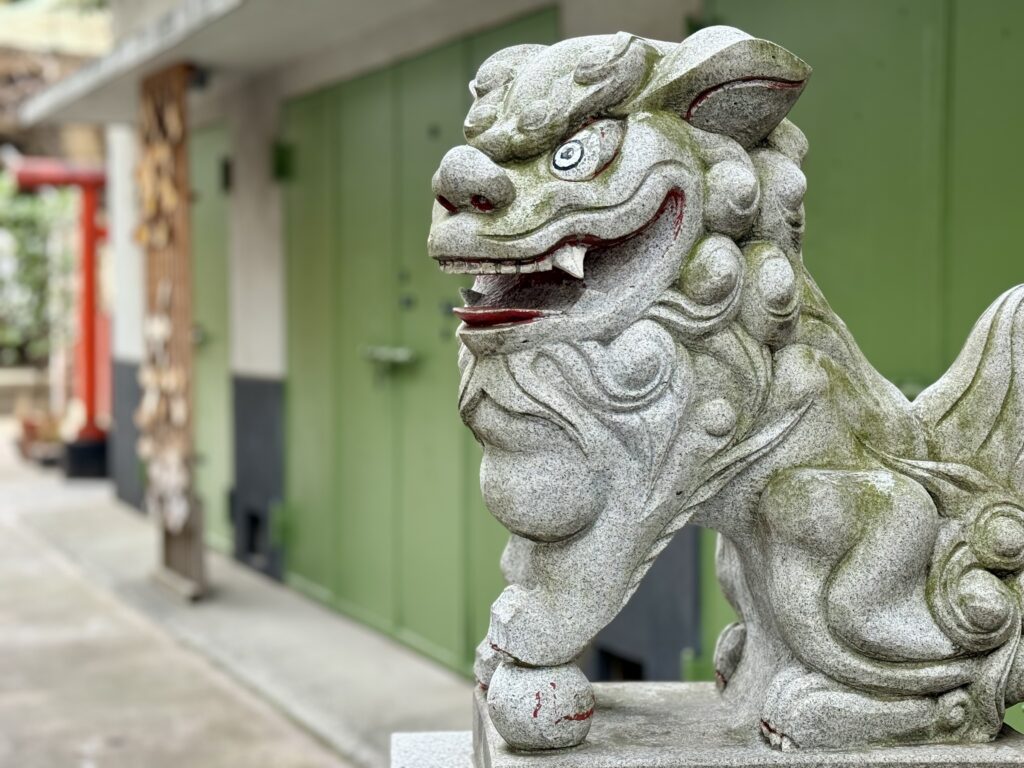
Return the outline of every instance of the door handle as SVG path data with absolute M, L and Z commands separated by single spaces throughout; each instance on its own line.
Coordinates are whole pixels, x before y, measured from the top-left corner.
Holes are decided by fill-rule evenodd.
M 362 353 L 364 359 L 376 364 L 390 367 L 405 366 L 416 361 L 416 352 L 410 348 L 394 346 L 368 346 L 363 348 Z

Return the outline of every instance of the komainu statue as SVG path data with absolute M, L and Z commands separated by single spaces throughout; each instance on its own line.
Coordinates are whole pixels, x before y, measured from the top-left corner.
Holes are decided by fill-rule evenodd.
M 951 370 L 912 402 L 870 365 L 803 265 L 805 137 L 786 117 L 807 83 L 811 68 L 785 49 L 728 27 L 710 27 L 677 45 L 620 34 L 506 48 L 483 63 L 470 87 L 475 100 L 465 122 L 466 145 L 450 150 L 433 178 L 435 206 L 428 251 L 445 272 L 476 275 L 460 316 L 460 415 L 484 447 L 480 484 L 490 512 L 513 533 L 501 563 L 509 585 L 495 603 L 475 667 L 496 729 L 516 748 L 551 748 L 581 743 L 594 713 L 593 690 L 573 662 L 598 631 L 614 618 L 672 536 L 688 523 L 718 531 L 717 575 L 740 620 L 723 631 L 714 650 L 718 687 L 735 714 L 735 726 L 784 750 L 993 740 L 1007 705 L 1024 699 L 1021 572 L 1024 567 L 1024 286 L 1003 294 L 980 319 Z

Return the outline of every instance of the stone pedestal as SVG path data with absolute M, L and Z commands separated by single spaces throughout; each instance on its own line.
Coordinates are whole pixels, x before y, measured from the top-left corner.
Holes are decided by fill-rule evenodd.
M 748 732 L 729 732 L 727 712 L 712 684 L 654 683 L 595 684 L 597 710 L 589 736 L 580 747 L 546 752 L 517 752 L 508 748 L 489 720 L 484 694 L 477 692 L 474 701 L 474 734 L 463 733 L 399 734 L 394 737 L 391 768 L 751 768 L 763 766 L 828 766 L 832 768 L 869 768 L 885 766 L 969 766 L 973 768 L 1024 767 L 1024 737 L 1006 727 L 993 743 L 973 745 L 940 745 L 841 752 L 804 751 L 779 752 Z M 834 726 L 841 729 L 844 723 L 837 721 Z

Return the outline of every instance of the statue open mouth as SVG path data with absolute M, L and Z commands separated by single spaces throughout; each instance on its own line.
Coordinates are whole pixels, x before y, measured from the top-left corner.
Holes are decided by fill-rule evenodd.
M 647 235 L 669 243 L 680 233 L 684 212 L 684 194 L 674 187 L 666 195 L 655 215 L 639 227 L 620 237 L 602 238 L 588 234 L 570 235 L 541 254 L 521 259 L 438 259 L 442 270 L 448 273 L 477 275 L 473 288 L 461 290 L 465 306 L 452 309 L 469 329 L 521 324 L 566 314 L 586 303 L 588 297 L 599 298 L 629 276 L 629 254 L 623 251 L 637 239 Z

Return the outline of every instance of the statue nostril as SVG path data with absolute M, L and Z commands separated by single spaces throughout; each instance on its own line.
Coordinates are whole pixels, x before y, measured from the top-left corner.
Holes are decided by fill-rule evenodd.
M 448 211 L 453 214 L 458 213 L 458 208 L 443 195 L 437 195 L 435 199 L 443 207 Z
M 470 202 L 473 207 L 480 211 L 485 212 L 493 211 L 495 209 L 495 205 L 491 200 L 484 196 L 480 195 L 472 195 Z

